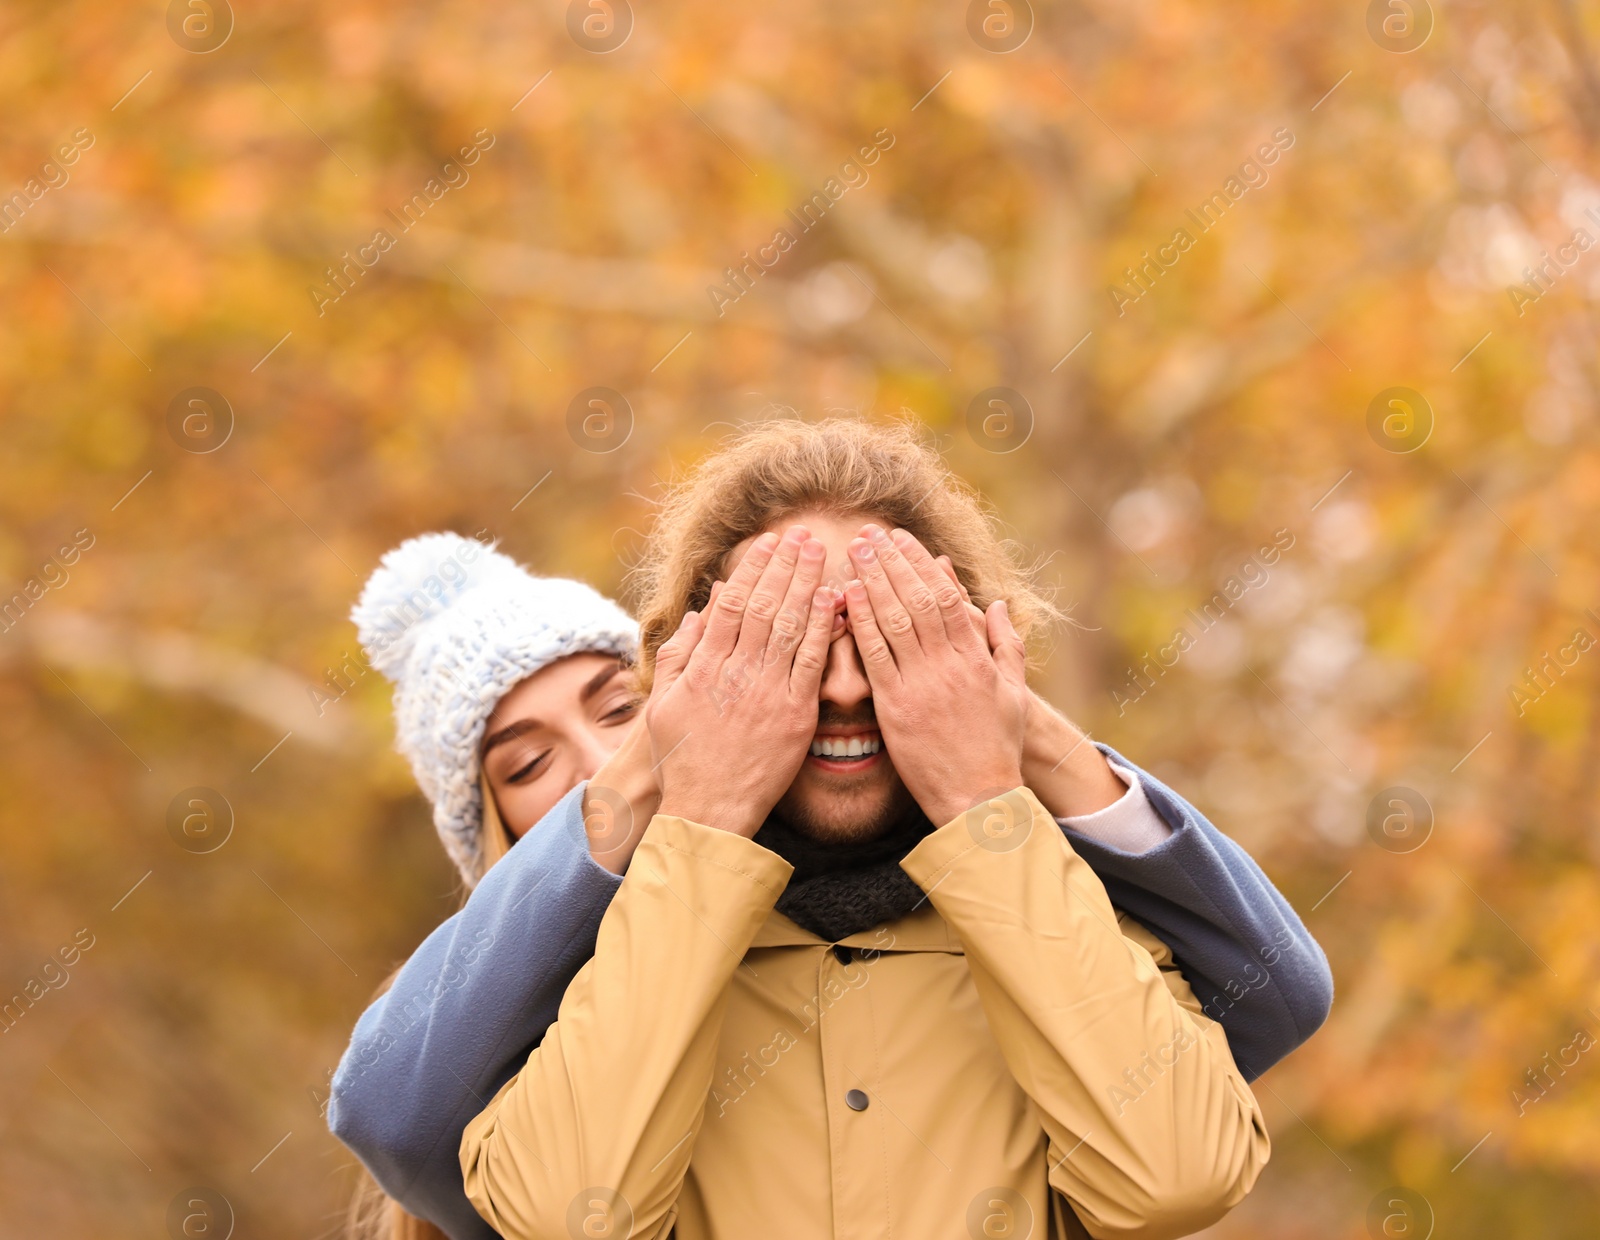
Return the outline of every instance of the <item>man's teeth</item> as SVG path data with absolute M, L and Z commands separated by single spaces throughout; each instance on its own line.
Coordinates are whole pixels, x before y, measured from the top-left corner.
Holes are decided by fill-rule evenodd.
M 862 757 L 877 753 L 881 747 L 881 737 L 866 738 L 854 736 L 847 738 L 832 738 L 814 739 L 810 747 L 811 756 L 846 757 Z

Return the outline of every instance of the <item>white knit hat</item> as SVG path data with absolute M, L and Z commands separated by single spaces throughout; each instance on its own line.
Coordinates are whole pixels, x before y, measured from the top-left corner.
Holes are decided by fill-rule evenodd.
M 638 625 L 617 605 L 578 580 L 536 577 L 489 544 L 448 532 L 413 537 L 387 553 L 371 576 L 351 614 L 369 662 L 393 682 L 398 750 L 407 757 L 422 791 L 433 804 L 435 825 L 446 849 L 470 888 L 479 872 L 482 801 L 478 750 L 489 714 L 511 688 L 540 669 L 568 655 L 589 651 L 632 656 L 638 646 Z

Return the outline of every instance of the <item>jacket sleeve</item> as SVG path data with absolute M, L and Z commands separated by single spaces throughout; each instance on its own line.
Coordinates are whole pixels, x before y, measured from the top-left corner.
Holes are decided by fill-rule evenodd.
M 1207 1015 L 1221 1024 L 1244 1079 L 1253 1081 L 1311 1036 L 1325 1021 L 1333 999 L 1333 979 L 1325 955 L 1288 902 L 1244 849 L 1216 828 L 1191 803 L 1105 745 L 1098 746 L 1110 761 L 1135 771 L 1152 806 L 1173 831 L 1164 841 L 1142 852 L 1128 852 L 1073 829 L 1069 820 L 1059 820 L 1075 852 L 1092 867 L 1116 906 L 1130 913 L 1168 946 Z
M 1159 942 L 1134 926 L 1123 928 L 1103 886 L 1029 790 L 1021 787 L 973 809 L 926 838 L 901 862 L 961 941 L 986 1017 L 1013 1076 L 1035 1104 L 1049 1139 L 1049 1183 L 1097 1240 L 1163 1240 L 1207 1228 L 1246 1195 L 1267 1160 L 1270 1147 L 1259 1107 L 1232 1058 L 1220 1026 L 1203 1015 L 1179 972 L 1162 969 L 1151 947 L 1166 955 Z
M 589 1220 L 601 1220 L 607 1234 L 659 1239 L 669 1235 L 710 1090 L 729 983 L 793 871 L 786 861 L 742 836 L 659 814 L 646 830 L 615 899 L 602 922 L 594 955 L 568 988 L 556 1021 L 521 1070 L 466 1127 L 459 1154 L 466 1195 L 487 1222 L 508 1240 L 536 1240 L 584 1233 Z
M 622 879 L 592 861 L 582 821 L 582 783 L 536 824 L 480 882 L 462 909 L 427 937 L 382 995 L 362 1014 L 332 1082 L 327 1121 L 335 1135 L 354 1151 L 381 1187 L 413 1214 L 433 1222 L 456 1240 L 491 1240 L 493 1234 L 463 1195 L 458 1153 L 462 1128 L 502 1086 L 551 1023 L 568 984 L 593 951 L 599 923 Z

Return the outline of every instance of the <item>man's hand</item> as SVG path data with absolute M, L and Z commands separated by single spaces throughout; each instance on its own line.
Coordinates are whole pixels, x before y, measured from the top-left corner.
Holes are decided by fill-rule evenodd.
M 1021 759 L 1028 694 L 1021 650 L 1001 599 L 990 605 L 980 632 L 960 589 L 912 535 L 897 529 L 892 537 L 877 525 L 867 525 L 849 549 L 858 577 L 845 591 L 852 632 L 872 689 L 876 717 L 895 769 L 928 817 L 937 824 L 948 823 L 985 798 L 1021 785 Z
M 796 776 L 817 728 L 819 688 L 835 613 L 835 591 L 820 585 L 825 557 L 823 545 L 797 524 L 781 538 L 769 532 L 757 539 L 702 615 L 691 612 L 657 654 L 657 688 L 644 712 L 662 795 L 658 812 L 752 837 Z

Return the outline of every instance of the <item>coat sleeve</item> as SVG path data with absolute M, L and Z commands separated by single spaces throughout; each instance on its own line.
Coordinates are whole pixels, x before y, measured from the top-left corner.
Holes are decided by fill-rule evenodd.
M 730 981 L 793 871 L 787 862 L 746 838 L 674 817 L 656 816 L 646 830 L 615 900 L 601 923 L 595 955 L 569 986 L 554 1024 L 517 1074 L 466 1127 L 460 1146 L 460 1165 L 468 1200 L 505 1240 L 532 1240 L 587 1234 L 586 1224 L 602 1222 L 606 1233 L 658 1239 L 669 1235 L 710 1089 Z
M 1333 998 L 1333 979 L 1325 954 L 1287 901 L 1248 853 L 1178 794 L 1105 745 L 1098 746 L 1108 759 L 1135 772 L 1152 806 L 1173 831 L 1164 841 L 1142 852 L 1129 852 L 1072 829 L 1071 820 L 1059 820 L 1075 852 L 1092 867 L 1116 906 L 1130 913 L 1168 946 L 1207 1015 L 1220 1023 L 1245 1080 L 1254 1080 L 1310 1037 L 1326 1020 Z
M 1212 1224 L 1246 1195 L 1268 1158 L 1270 1146 L 1258 1105 L 1233 1060 L 1220 1026 L 1205 1016 L 1159 941 L 1140 928 L 1121 925 L 1104 888 L 1030 791 L 1021 787 L 980 805 L 927 837 L 901 862 L 961 941 L 986 1017 L 1013 1076 L 1037 1106 L 1049 1143 L 1049 1181 L 1096 1240 L 1160 1240 L 1192 1233 Z
M 480 882 L 462 910 L 431 933 L 360 1019 L 332 1082 L 327 1122 L 335 1135 L 355 1152 L 380 1186 L 411 1213 L 433 1222 L 455 1240 L 492 1240 L 493 1234 L 463 1195 L 459 1155 L 461 1130 L 508 1079 L 551 1022 L 569 982 L 593 952 L 598 925 L 622 879 L 592 861 L 582 821 L 582 783 L 530 830 Z

